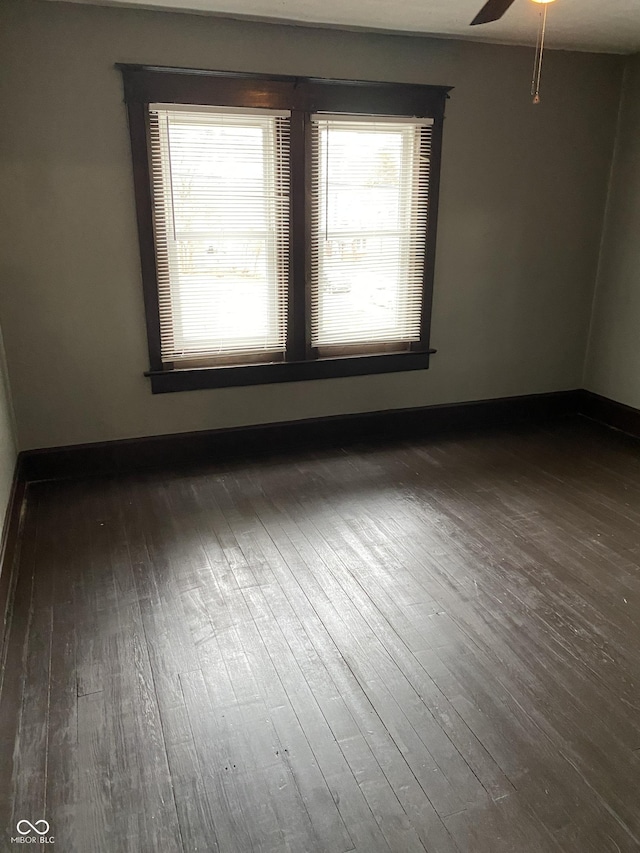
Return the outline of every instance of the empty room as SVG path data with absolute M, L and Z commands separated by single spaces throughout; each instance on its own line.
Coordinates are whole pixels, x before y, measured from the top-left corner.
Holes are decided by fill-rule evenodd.
M 92 853 L 636 853 L 640 852 L 640 5 L 636 0 L 410 0 L 403 4 L 354 0 L 1 0 L 0 13 L 0 848 Z

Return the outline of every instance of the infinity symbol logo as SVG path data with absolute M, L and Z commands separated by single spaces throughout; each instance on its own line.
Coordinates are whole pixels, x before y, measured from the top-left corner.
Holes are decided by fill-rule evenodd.
M 43 836 L 48 834 L 50 826 L 48 822 L 45 819 L 38 821 L 34 824 L 27 820 L 20 820 L 17 824 L 16 828 L 18 833 L 22 835 L 26 835 L 32 832 L 37 835 Z M 20 827 L 26 827 L 26 829 Z

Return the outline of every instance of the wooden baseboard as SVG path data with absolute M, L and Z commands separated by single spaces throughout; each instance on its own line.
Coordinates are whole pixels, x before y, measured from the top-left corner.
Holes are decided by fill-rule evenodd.
M 640 410 L 626 405 L 589 391 L 582 391 L 579 403 L 579 412 L 584 416 L 635 437 L 640 439 Z
M 1 620 L 0 635 L 0 672 L 3 669 L 10 618 L 11 603 L 16 579 L 16 571 L 19 554 L 27 484 L 24 475 L 22 463 L 19 457 L 16 463 L 13 480 L 5 516 L 0 547 L 0 616 Z
M 336 416 L 235 428 L 167 435 L 28 451 L 20 454 L 25 480 L 32 481 L 89 475 L 123 473 L 136 470 L 153 470 L 245 458 L 257 458 L 304 447 L 323 447 L 416 437 L 446 430 L 489 427 L 519 422 L 553 418 L 576 413 L 580 392 L 568 391 L 425 407 Z

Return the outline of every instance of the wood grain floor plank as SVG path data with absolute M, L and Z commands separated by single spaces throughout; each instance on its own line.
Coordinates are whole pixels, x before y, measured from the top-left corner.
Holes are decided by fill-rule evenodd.
M 288 535 L 293 536 L 292 544 L 304 569 L 300 568 L 297 574 L 305 584 L 308 597 L 313 599 L 315 609 L 338 643 L 344 658 L 396 741 L 402 743 L 412 763 L 412 768 L 438 812 L 444 814 L 460 810 L 464 805 L 425 742 L 427 738 L 423 728 L 428 725 L 427 713 L 414 705 L 416 694 L 396 667 L 378 637 L 349 599 L 332 579 L 327 563 L 331 563 L 331 555 L 324 551 L 320 555 L 295 526 L 288 525 Z M 399 703 L 396 695 L 403 698 Z
M 13 829 L 21 819 L 34 820 L 27 816 L 33 812 L 38 820 L 45 818 L 47 777 L 47 747 L 50 710 L 50 686 L 52 635 L 53 624 L 51 602 L 51 580 L 44 578 L 39 558 L 46 546 L 47 538 L 41 531 L 33 558 L 33 588 L 23 649 L 23 683 L 17 748 L 14 752 L 14 759 L 12 779 L 13 797 L 13 806 L 10 825 Z
M 0 753 L 2 757 L 3 771 L 0 775 L 0 817 L 2 824 L 3 839 L 9 844 L 9 838 L 15 835 L 14 808 L 21 759 L 19 743 L 24 691 L 26 685 L 25 658 L 30 626 L 34 579 L 34 563 L 38 542 L 37 519 L 37 489 L 30 487 L 27 494 L 30 510 L 26 516 L 24 533 L 25 539 L 22 543 L 20 557 L 20 571 L 17 579 L 7 647 L 2 676 L 0 696 Z

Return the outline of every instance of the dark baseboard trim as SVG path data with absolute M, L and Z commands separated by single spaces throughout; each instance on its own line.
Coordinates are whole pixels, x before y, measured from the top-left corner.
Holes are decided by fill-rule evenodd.
M 576 413 L 581 392 L 567 391 L 407 409 L 389 410 L 217 430 L 145 437 L 141 438 L 28 451 L 20 455 L 25 480 L 33 481 L 92 475 L 124 473 L 143 470 L 175 469 L 185 465 L 221 462 L 242 458 L 248 459 L 283 453 L 303 447 L 325 447 L 417 437 L 453 429 L 479 428 L 555 418 Z
M 21 458 L 19 456 L 14 470 L 14 475 L 2 531 L 2 537 L 0 547 L 0 615 L 1 619 L 0 634 L 0 671 L 4 670 L 4 663 L 10 618 L 11 605 L 17 574 L 16 570 L 18 562 L 21 538 L 21 531 L 24 514 L 27 483 L 25 479 Z
M 441 432 L 503 426 L 520 422 L 540 421 L 573 415 L 580 415 L 640 438 L 640 411 L 585 390 L 575 390 L 406 409 L 388 410 L 214 430 L 164 435 L 27 451 L 21 453 L 19 459 L 20 479 L 25 482 L 150 470 L 175 469 L 185 466 L 245 459 L 256 459 L 309 447 L 322 448 L 415 438 Z M 2 580 L 0 576 L 0 609 L 2 605 Z
M 579 406 L 580 414 L 590 419 L 601 423 L 640 439 L 640 410 L 626 405 L 589 391 L 582 391 Z

